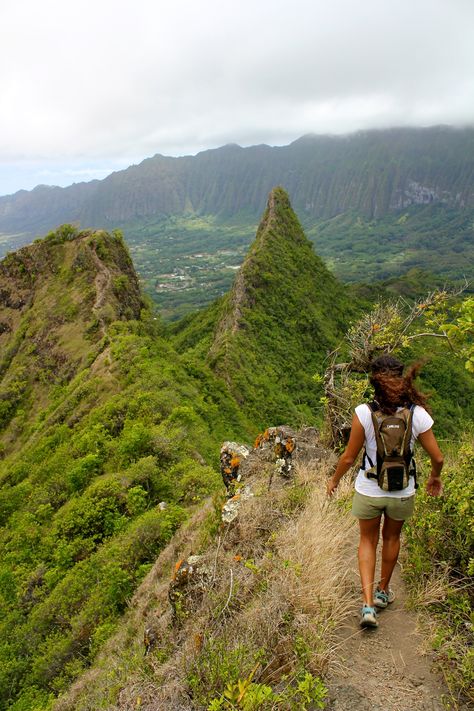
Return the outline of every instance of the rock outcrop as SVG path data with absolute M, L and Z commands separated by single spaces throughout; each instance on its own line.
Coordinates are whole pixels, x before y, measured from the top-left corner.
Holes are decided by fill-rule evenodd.
M 238 445 L 233 442 L 225 442 L 221 449 L 221 472 L 228 494 L 228 498 L 222 509 L 222 521 L 229 524 L 236 519 L 242 503 L 254 496 L 256 482 L 261 490 L 262 480 L 266 482 L 267 492 L 271 491 L 272 487 L 284 485 L 285 482 L 291 482 L 295 464 L 312 462 L 316 464 L 329 454 L 321 444 L 317 429 L 310 427 L 297 431 L 287 426 L 269 427 L 257 437 L 254 448 L 250 451 L 243 445 Z

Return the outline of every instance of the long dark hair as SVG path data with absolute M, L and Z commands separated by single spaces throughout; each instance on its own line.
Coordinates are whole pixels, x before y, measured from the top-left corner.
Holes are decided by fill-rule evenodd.
M 398 407 L 404 407 L 413 404 L 420 405 L 427 409 L 428 396 L 420 392 L 415 386 L 413 382 L 421 370 L 422 363 L 416 363 L 407 369 L 404 376 L 404 365 L 399 360 L 391 356 L 382 356 L 371 362 L 371 369 L 370 382 L 374 388 L 376 401 L 383 413 L 394 414 Z

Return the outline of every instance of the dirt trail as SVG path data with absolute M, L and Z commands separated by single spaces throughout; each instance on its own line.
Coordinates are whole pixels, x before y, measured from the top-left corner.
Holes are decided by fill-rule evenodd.
M 407 595 L 398 564 L 395 570 L 391 586 L 396 593 L 396 600 L 385 609 L 379 612 L 379 628 L 362 630 L 359 626 L 360 594 L 360 584 L 357 568 L 356 550 L 358 533 L 354 530 L 354 547 L 348 563 L 352 572 L 350 582 L 354 598 L 354 606 L 339 633 L 341 667 L 333 671 L 328 681 L 330 702 L 326 708 L 331 711 L 440 711 L 445 708 L 441 699 L 448 692 L 441 679 L 432 670 L 432 657 L 423 650 L 423 638 L 417 628 L 416 615 L 406 610 L 405 605 Z M 467 711 L 467 705 L 459 708 Z

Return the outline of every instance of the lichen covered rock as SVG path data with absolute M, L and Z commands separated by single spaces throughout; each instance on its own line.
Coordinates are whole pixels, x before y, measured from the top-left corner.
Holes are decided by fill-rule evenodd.
M 297 431 L 286 425 L 268 428 L 256 438 L 254 449 L 250 450 L 245 446 L 232 442 L 224 442 L 221 449 L 221 471 L 229 497 L 222 509 L 222 521 L 227 524 L 232 523 L 237 517 L 242 502 L 254 496 L 257 487 L 260 491 L 265 480 L 264 490 L 268 491 L 279 482 L 283 485 L 292 481 L 295 463 L 319 462 L 328 454 L 321 444 L 318 430 L 310 427 Z
M 224 484 L 228 490 L 234 482 L 240 481 L 240 477 L 239 470 L 241 462 L 245 460 L 248 456 L 250 451 L 245 445 L 238 444 L 230 441 L 225 441 L 221 447 L 220 456 L 221 472 Z
M 209 586 L 212 576 L 212 571 L 204 556 L 195 555 L 191 555 L 186 559 L 182 559 L 177 562 L 174 570 L 173 577 L 168 590 L 168 598 L 172 609 L 173 619 L 177 622 L 188 617 L 194 607 L 201 598 L 203 593 Z

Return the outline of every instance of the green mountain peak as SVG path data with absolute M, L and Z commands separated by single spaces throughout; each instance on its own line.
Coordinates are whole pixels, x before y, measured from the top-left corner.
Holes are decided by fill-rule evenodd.
M 7 449 L 17 441 L 20 422 L 14 422 L 15 415 L 25 418 L 25 412 L 30 416 L 46 404 L 51 389 L 67 384 L 82 368 L 93 363 L 106 347 L 107 325 L 114 321 L 138 318 L 143 304 L 137 276 L 120 233 L 110 234 L 103 231 L 78 231 L 70 225 L 65 225 L 43 239 L 6 256 L 0 263 L 0 441 Z
M 312 243 L 307 239 L 284 189 L 278 186 L 272 190 L 254 241 L 229 293 L 224 299 L 209 353 L 209 361 L 216 372 L 223 377 L 238 402 L 251 413 L 257 413 L 262 425 L 275 424 L 286 419 L 313 421 L 318 398 L 310 376 L 319 369 L 328 351 L 333 348 L 351 312 L 344 288 L 327 269 L 314 251 Z
M 270 192 L 265 210 L 258 228 L 255 239 L 237 275 L 229 296 L 229 302 L 218 329 L 217 336 L 210 352 L 211 356 L 217 353 L 222 335 L 225 339 L 228 332 L 235 332 L 243 323 L 245 309 L 253 308 L 264 295 L 265 289 L 261 292 L 260 287 L 264 286 L 260 267 L 264 265 L 272 266 L 271 252 L 283 253 L 305 243 L 311 249 L 311 244 L 306 238 L 296 215 L 292 209 L 288 195 L 282 187 L 276 187 Z M 278 265 L 274 264 L 275 276 L 279 282 Z

